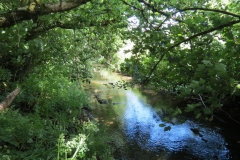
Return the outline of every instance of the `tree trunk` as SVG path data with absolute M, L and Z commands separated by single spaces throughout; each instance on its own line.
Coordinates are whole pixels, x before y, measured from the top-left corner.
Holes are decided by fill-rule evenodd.
M 12 102 L 19 93 L 20 92 L 20 88 L 18 88 L 16 89 L 7 96 L 5 100 L 1 103 L 0 104 L 0 112 L 7 108 L 8 107 L 9 107 Z

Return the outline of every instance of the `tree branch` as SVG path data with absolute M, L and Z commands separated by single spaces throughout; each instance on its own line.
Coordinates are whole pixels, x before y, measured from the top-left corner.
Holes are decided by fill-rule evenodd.
M 124 0 L 121 0 L 124 4 L 133 8 L 137 10 L 142 11 L 142 9 L 140 9 L 132 5 Z
M 35 18 L 36 18 L 39 16 L 46 15 L 51 13 L 62 12 L 70 10 L 78 7 L 91 1 L 92 0 L 77 0 L 73 2 L 58 2 L 50 4 L 45 4 L 39 5 L 41 4 L 35 6 L 34 10 L 29 10 L 29 7 L 27 6 L 16 9 L 16 11 L 7 12 L 7 13 L 0 14 L 0 28 L 5 28 L 10 27 L 14 25 L 23 21 L 28 20 Z
M 165 17 L 169 17 L 170 16 L 166 13 L 162 11 L 160 11 L 150 4 L 146 2 L 143 0 L 137 0 L 142 3 L 148 7 L 152 9 L 153 12 L 156 12 L 165 16 Z
M 118 19 L 112 19 L 114 20 L 109 20 L 103 21 L 99 23 L 90 22 L 89 24 L 85 25 L 86 23 L 84 21 L 78 26 L 76 26 L 76 24 L 67 23 L 63 23 L 59 22 L 53 23 L 47 26 L 48 25 L 41 25 L 34 28 L 30 31 L 28 33 L 25 38 L 26 41 L 32 40 L 33 39 L 40 35 L 41 35 L 52 29 L 56 28 L 69 29 L 73 29 L 78 28 L 76 29 L 81 29 L 85 27 L 92 27 L 97 26 L 101 27 L 108 26 L 110 24 L 115 23 L 119 21 Z
M 16 89 L 7 96 L 5 100 L 1 103 L 0 104 L 0 112 L 7 108 L 8 107 L 9 107 L 12 102 L 19 93 L 20 92 L 20 88 L 18 88 Z
M 231 117 L 231 115 L 227 112 L 225 111 L 221 108 L 219 109 L 228 115 L 230 119 L 239 124 L 240 124 L 240 122 Z

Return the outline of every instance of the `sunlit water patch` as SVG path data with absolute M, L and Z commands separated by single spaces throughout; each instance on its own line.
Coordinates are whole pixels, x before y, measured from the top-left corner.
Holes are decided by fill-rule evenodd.
M 124 125 L 124 131 L 129 142 L 138 144 L 143 150 L 149 150 L 157 153 L 162 152 L 178 153 L 187 152 L 188 154 L 200 159 L 218 159 L 225 160 L 229 159 L 229 151 L 226 147 L 226 143 L 223 137 L 219 134 L 217 129 L 208 128 L 190 121 L 180 124 L 175 124 L 167 123 L 163 122 L 152 107 L 143 103 L 133 91 L 127 91 L 126 94 L 127 100 L 125 113 L 122 118 Z M 169 129 L 164 131 L 165 127 L 160 127 L 159 125 L 164 123 Z M 196 132 L 192 131 L 196 128 Z

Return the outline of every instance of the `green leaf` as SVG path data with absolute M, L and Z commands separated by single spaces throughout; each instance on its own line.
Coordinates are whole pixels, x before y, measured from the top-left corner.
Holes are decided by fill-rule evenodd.
M 221 76 L 225 76 L 226 74 L 226 65 L 225 65 L 221 63 L 216 63 L 215 66 L 215 70 L 218 72 L 216 74 Z
M 197 88 L 199 86 L 199 82 L 194 80 L 192 80 L 190 86 L 192 88 Z
M 176 112 L 179 114 L 183 114 L 182 113 L 181 109 L 177 108 Z
M 202 113 L 198 112 L 195 117 L 197 119 L 199 119 L 202 115 Z
M 200 45 L 200 46 L 205 44 L 205 43 L 201 41 L 197 41 L 196 44 L 196 45 Z
M 212 66 L 212 63 L 208 60 L 203 60 L 202 62 L 207 66 Z
M 186 108 L 185 107 L 185 112 L 189 112 L 193 111 L 195 107 L 194 104 L 188 104 Z
M 199 84 L 205 84 L 206 81 L 204 79 L 200 78 Z
M 206 85 L 208 86 L 205 86 L 207 92 L 208 91 L 212 91 L 212 87 L 210 85 Z
M 205 107 L 201 110 L 203 110 L 204 114 L 211 114 L 211 109 L 207 107 Z
M 215 69 L 219 72 L 225 72 L 226 70 L 226 65 L 221 63 L 216 63 L 215 65 Z
M 240 85 L 239 83 L 236 87 L 239 89 L 240 89 Z
M 196 107 L 201 106 L 201 103 L 198 103 L 194 104 L 187 104 L 187 107 L 185 108 L 185 112 L 189 112 L 194 111 Z
M 228 39 L 234 39 L 234 37 L 231 31 L 230 31 L 225 34 Z
M 215 69 L 218 71 L 225 71 L 226 69 L 226 65 L 225 65 L 221 63 L 216 63 L 215 65 Z
M 196 69 L 198 72 L 202 72 L 205 71 L 206 66 L 202 64 L 198 64 L 198 68 Z

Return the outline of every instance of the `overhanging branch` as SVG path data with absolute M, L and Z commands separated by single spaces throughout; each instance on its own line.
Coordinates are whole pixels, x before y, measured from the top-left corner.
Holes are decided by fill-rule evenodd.
M 7 96 L 5 100 L 1 103 L 0 104 L 0 113 L 2 111 L 11 105 L 12 102 L 19 93 L 20 92 L 20 88 L 18 88 L 16 89 Z
M 78 25 L 69 23 L 63 23 L 59 22 L 53 23 L 49 25 L 41 25 L 34 28 L 30 31 L 28 33 L 25 38 L 26 41 L 32 40 L 33 39 L 40 35 L 41 35 L 52 29 L 56 28 L 67 29 L 83 29 L 85 27 L 102 27 L 107 26 L 113 23 L 120 22 L 119 19 L 115 19 L 111 20 L 108 20 L 100 22 L 92 22 L 87 24 L 83 22 Z
M 199 33 L 189 37 L 190 38 L 187 38 L 182 41 L 178 42 L 171 46 L 167 48 L 165 52 L 162 54 L 160 58 L 153 67 L 150 71 L 149 75 L 143 80 L 143 84 L 146 85 L 150 82 L 150 78 L 153 73 L 156 69 L 157 67 L 160 63 L 167 53 L 176 47 L 185 42 L 187 42 L 199 36 L 205 35 L 214 31 L 222 29 L 226 27 L 233 26 L 235 24 L 240 23 L 240 20 L 235 20 L 237 21 L 232 21 L 228 23 L 221 25 L 220 25 L 216 27 Z
M 92 0 L 76 0 L 73 2 L 63 2 L 49 3 L 36 5 L 36 6 L 34 9 L 30 10 L 29 9 L 27 6 L 19 8 L 14 11 L 9 12 L 1 14 L 0 15 L 0 28 L 5 28 L 10 27 L 16 24 L 26 20 L 30 20 L 35 18 L 39 16 L 46 15 L 51 13 L 64 12 L 78 7 L 91 1 Z

